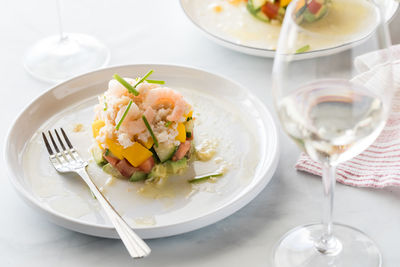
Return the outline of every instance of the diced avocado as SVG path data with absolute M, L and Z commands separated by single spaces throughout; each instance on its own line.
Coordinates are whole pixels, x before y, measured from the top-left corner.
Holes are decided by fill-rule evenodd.
M 102 169 L 104 169 L 102 170 L 108 174 L 113 175 L 111 176 L 118 178 L 122 178 L 120 179 L 124 178 L 117 169 L 116 169 L 109 163 L 108 163 L 104 165 Z
M 316 14 L 311 13 L 307 8 L 304 12 L 304 17 L 303 17 L 305 21 L 309 22 L 313 22 L 318 20 L 322 18 L 327 12 L 328 11 L 328 7 L 325 5 L 323 5 Z
M 154 166 L 151 171 L 148 175 L 148 179 L 152 180 L 161 179 L 165 179 L 167 176 L 167 167 L 163 164 L 158 164 Z
M 184 171 L 187 167 L 188 166 L 187 159 L 188 158 L 184 157 L 183 158 L 177 161 L 169 161 L 167 162 L 168 166 L 168 171 L 172 174 L 178 174 Z
M 177 148 L 174 144 L 168 144 L 164 142 L 165 143 L 159 143 L 158 147 L 155 147 L 154 145 L 154 149 L 157 154 L 157 155 L 161 162 L 164 162 L 172 158 Z
M 132 182 L 134 182 L 144 180 L 147 178 L 147 174 L 141 171 L 137 171 L 133 173 L 129 180 Z
M 257 9 L 264 5 L 267 1 L 267 0 L 249 0 L 249 2 L 251 1 L 254 9 Z
M 270 19 L 261 11 L 260 11 L 255 14 L 254 15 L 256 18 L 264 22 L 270 22 Z
M 94 160 L 99 166 L 102 166 L 106 164 L 107 162 L 103 157 L 103 153 L 101 149 L 96 145 L 92 148 L 91 152 Z
M 310 12 L 309 10 L 305 10 L 304 14 L 303 15 L 303 19 L 308 22 L 312 22 L 316 20 L 317 19 L 315 15 Z

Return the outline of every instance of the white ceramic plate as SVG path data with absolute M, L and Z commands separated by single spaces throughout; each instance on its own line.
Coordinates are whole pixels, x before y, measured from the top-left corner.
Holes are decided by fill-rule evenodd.
M 272 58 L 274 57 L 276 44 L 279 36 L 280 25 L 270 25 L 259 21 L 250 15 L 246 8 L 244 3 L 241 3 L 236 6 L 231 4 L 226 0 L 180 0 L 181 6 L 184 12 L 194 25 L 196 26 L 209 38 L 220 45 L 242 53 L 258 56 Z M 365 35 L 356 36 L 360 37 L 347 44 L 335 46 L 325 49 L 320 49 L 301 54 L 297 59 L 313 58 L 343 51 L 351 47 L 356 42 L 367 36 Z M 384 0 L 386 9 L 385 15 L 385 19 L 388 23 L 398 9 L 399 3 L 394 0 Z M 215 5 L 222 6 L 222 10 L 219 14 L 212 10 Z
M 196 120 L 195 139 L 198 144 L 206 139 L 218 143 L 216 159 L 205 163 L 196 163 L 180 178 L 170 178 L 168 181 L 175 190 L 167 190 L 157 199 L 149 198 L 152 194 L 148 195 L 137 192 L 144 184 L 118 180 L 109 185 L 105 185 L 108 176 L 91 161 L 88 168 L 91 175 L 97 185 L 104 188 L 104 193 L 128 222 L 142 238 L 157 238 L 187 232 L 213 223 L 233 213 L 251 201 L 269 182 L 276 168 L 278 159 L 278 139 L 276 126 L 272 117 L 263 104 L 247 90 L 234 82 L 222 77 L 202 70 L 179 66 L 163 65 L 130 65 L 109 68 L 89 73 L 75 78 L 54 87 L 37 98 L 22 111 L 9 131 L 4 154 L 12 183 L 19 194 L 30 205 L 49 219 L 57 224 L 76 231 L 92 235 L 113 238 L 117 237 L 116 232 L 83 183 L 76 175 L 59 175 L 50 164 L 40 136 L 40 132 L 62 126 L 67 132 L 72 142 L 82 156 L 87 159 L 91 158 L 88 150 L 92 143 L 90 125 L 93 119 L 93 106 L 97 101 L 97 96 L 104 92 L 110 78 L 115 72 L 128 78 L 142 75 L 150 69 L 155 71 L 151 78 L 166 80 L 166 85 L 182 92 L 194 106 Z M 228 162 L 229 172 L 214 183 L 202 183 L 191 188 L 185 180 L 197 173 L 212 171 L 220 165 L 222 161 Z M 84 127 L 78 133 L 73 130 L 79 123 Z

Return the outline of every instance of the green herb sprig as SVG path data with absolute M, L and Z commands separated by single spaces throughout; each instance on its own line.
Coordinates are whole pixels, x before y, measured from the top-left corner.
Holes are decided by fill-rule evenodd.
M 116 126 L 116 128 L 115 126 L 116 130 L 120 130 L 119 129 L 123 121 L 127 115 L 128 112 L 133 102 L 134 101 L 130 100 L 120 120 Z
M 142 118 L 148 130 L 149 131 L 152 138 L 155 146 L 158 147 L 158 141 L 155 136 L 154 133 L 151 128 L 150 125 L 147 120 L 145 116 L 143 115 L 142 114 Z
M 135 84 L 135 86 L 130 85 L 128 82 L 117 74 L 115 74 L 114 73 L 113 78 L 122 84 L 128 91 L 136 96 L 139 95 L 139 92 L 135 89 L 137 84 Z
M 212 174 L 203 176 L 199 176 L 194 178 L 190 180 L 187 181 L 190 183 L 195 183 L 205 181 L 213 177 L 219 177 L 223 175 L 223 173 L 219 173 L 215 174 Z
M 296 50 L 296 53 L 302 53 L 307 52 L 310 48 L 310 44 L 309 46 L 308 44 Z
M 159 80 L 151 80 L 147 79 L 146 82 L 156 84 L 165 84 L 165 81 Z

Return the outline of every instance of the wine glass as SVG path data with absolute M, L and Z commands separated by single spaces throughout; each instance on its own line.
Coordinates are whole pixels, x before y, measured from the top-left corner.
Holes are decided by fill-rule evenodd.
M 333 223 L 332 217 L 335 181 L 335 169 L 337 165 L 352 158 L 367 148 L 377 137 L 383 128 L 387 119 L 394 90 L 392 84 L 393 79 L 390 61 L 390 41 L 383 16 L 384 8 L 381 2 L 366 0 L 294 0 L 289 5 L 283 22 L 273 66 L 272 85 L 275 105 L 281 124 L 285 131 L 308 156 L 321 164 L 324 197 L 322 222 L 297 227 L 284 235 L 275 247 L 273 261 L 276 267 L 294 267 L 303 266 L 322 267 L 327 266 L 374 267 L 381 266 L 381 255 L 376 245 L 367 235 L 356 229 L 346 225 Z M 378 54 L 365 54 L 379 49 L 384 49 Z
M 24 67 L 31 75 L 38 79 L 48 82 L 60 82 L 69 78 L 104 66 L 108 63 L 110 56 L 109 49 L 101 42 L 91 36 L 79 33 L 66 33 L 63 31 L 61 14 L 60 0 L 56 0 L 59 29 L 59 35 L 50 36 L 39 41 L 29 48 L 24 59 Z

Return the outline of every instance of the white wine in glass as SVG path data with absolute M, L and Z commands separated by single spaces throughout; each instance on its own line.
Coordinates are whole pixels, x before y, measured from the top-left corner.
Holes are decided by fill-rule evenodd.
M 275 267 L 323 266 L 364 267 L 381 267 L 381 255 L 376 245 L 367 235 L 350 226 L 334 223 L 332 219 L 334 198 L 335 172 L 337 165 L 358 155 L 374 142 L 383 128 L 387 119 L 394 89 L 392 84 L 393 76 L 390 61 L 390 44 L 384 19 L 384 2 L 368 0 L 299 0 L 290 2 L 283 23 L 273 66 L 273 92 L 276 110 L 284 130 L 309 157 L 321 164 L 324 198 L 322 222 L 300 226 L 290 231 L 279 241 L 274 250 L 273 261 Z M 368 59 L 365 54 L 383 48 L 379 62 L 369 70 L 362 69 L 358 63 Z
M 50 36 L 39 41 L 29 48 L 24 59 L 24 67 L 32 76 L 40 80 L 53 83 L 60 82 L 77 75 L 106 66 L 109 61 L 110 55 L 109 49 L 102 43 L 93 37 L 88 35 L 77 33 L 66 33 L 63 31 L 61 14 L 60 0 L 56 0 L 57 8 L 57 13 L 59 21 L 59 35 Z

